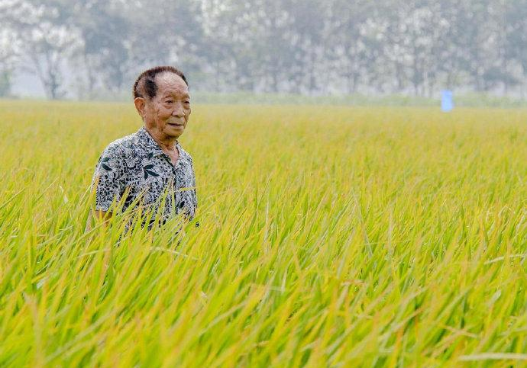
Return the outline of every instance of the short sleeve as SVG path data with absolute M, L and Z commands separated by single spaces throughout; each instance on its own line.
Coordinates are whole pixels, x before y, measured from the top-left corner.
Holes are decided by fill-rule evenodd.
M 185 210 L 187 217 L 190 221 L 194 219 L 197 207 L 198 201 L 197 202 L 196 183 L 195 174 L 192 160 L 191 156 L 187 154 L 188 155 L 189 169 L 186 174 L 187 176 L 186 180 L 187 185 L 192 189 L 186 191 L 185 198 Z
M 92 190 L 95 189 L 95 209 L 97 210 L 108 211 L 113 203 L 119 201 L 124 192 L 125 187 L 124 176 L 124 158 L 119 147 L 110 145 L 104 151 L 98 160 L 92 180 Z
M 192 186 L 193 188 L 191 192 L 192 196 L 193 215 L 195 214 L 198 204 L 197 194 L 196 185 L 195 171 L 194 170 L 192 159 L 191 159 L 190 163 L 191 163 Z
M 192 171 L 193 185 L 194 189 L 192 191 L 193 202 L 194 210 L 194 216 L 195 214 L 197 209 L 198 203 L 197 195 L 196 184 L 195 173 L 193 167 L 191 166 L 192 167 Z M 197 222 L 195 224 L 196 227 L 199 227 L 201 223 Z

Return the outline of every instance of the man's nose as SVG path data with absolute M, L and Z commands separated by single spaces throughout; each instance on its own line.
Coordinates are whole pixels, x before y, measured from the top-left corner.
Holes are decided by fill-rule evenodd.
M 173 115 L 177 117 L 181 117 L 185 116 L 185 112 L 184 108 L 182 104 L 178 104 L 174 109 L 172 113 Z

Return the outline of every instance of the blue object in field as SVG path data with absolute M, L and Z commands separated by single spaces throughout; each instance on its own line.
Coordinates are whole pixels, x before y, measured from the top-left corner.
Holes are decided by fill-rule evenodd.
M 441 93 L 441 107 L 442 111 L 446 112 L 450 112 L 454 107 L 453 98 L 453 92 L 450 90 L 442 90 Z

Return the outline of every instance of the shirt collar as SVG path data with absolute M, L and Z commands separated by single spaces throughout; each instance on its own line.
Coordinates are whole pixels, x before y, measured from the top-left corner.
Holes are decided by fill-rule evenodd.
M 165 154 L 157 143 L 146 129 L 143 125 L 137 133 L 140 141 L 147 153 L 152 154 L 152 157 Z M 180 153 L 181 149 L 178 141 L 176 141 L 176 145 Z

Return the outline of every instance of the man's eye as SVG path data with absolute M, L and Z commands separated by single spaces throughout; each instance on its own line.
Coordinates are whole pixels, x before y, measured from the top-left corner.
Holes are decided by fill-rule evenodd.
M 165 103 L 171 104 L 175 101 L 170 100 L 166 100 L 168 101 L 165 101 Z
M 186 100 L 188 101 L 183 101 L 187 104 L 190 104 L 190 101 Z

